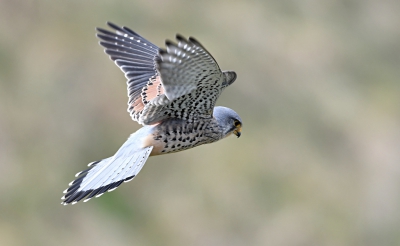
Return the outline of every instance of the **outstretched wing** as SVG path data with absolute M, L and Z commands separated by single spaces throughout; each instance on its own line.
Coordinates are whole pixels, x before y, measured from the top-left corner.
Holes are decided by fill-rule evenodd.
M 121 27 L 108 23 L 117 33 L 113 33 L 102 29 L 98 29 L 98 37 L 103 41 L 99 43 L 107 49 L 105 50 L 125 74 L 128 79 L 128 93 L 129 97 L 128 108 L 132 119 L 142 124 L 153 124 L 167 118 L 179 118 L 189 120 L 195 120 L 200 117 L 211 117 L 215 103 L 223 89 L 232 83 L 236 78 L 236 74 L 232 72 L 222 72 L 212 55 L 194 38 L 186 39 L 180 35 L 176 35 L 177 43 L 166 40 L 166 50 L 161 49 L 126 27 Z
M 215 81 L 222 82 L 222 73 L 218 65 L 215 60 L 211 55 L 198 41 L 191 37 L 187 40 L 182 36 L 178 34 L 176 38 L 178 42 L 176 44 L 168 40 L 166 42 L 166 50 L 160 48 L 160 59 L 157 59 L 157 70 L 161 77 L 161 80 L 165 88 L 165 93 L 168 99 L 171 101 L 200 87 L 207 87 Z
M 195 121 L 200 118 L 207 118 L 212 117 L 213 109 L 217 100 L 223 89 L 235 81 L 236 77 L 236 73 L 232 71 L 222 72 L 217 63 L 210 53 L 195 39 L 191 37 L 187 39 L 180 35 L 176 35 L 177 43 L 166 40 L 166 49 L 160 49 L 159 55 L 156 59 L 156 67 L 164 89 L 164 94 L 150 101 L 142 113 L 141 121 L 146 124 L 150 124 L 170 117 L 184 119 L 190 122 Z
M 98 32 L 97 37 L 101 39 L 100 44 L 105 47 L 105 51 L 116 64 L 124 73 L 127 79 L 128 95 L 129 99 L 128 104 L 129 105 L 128 110 L 133 120 L 137 121 L 138 115 L 145 106 L 142 93 L 147 87 L 155 87 L 150 85 L 149 86 L 150 79 L 155 77 L 157 73 L 154 61 L 158 53 L 159 48 L 133 31 L 126 27 L 120 27 L 109 22 L 107 24 L 112 28 L 116 30 L 116 33 L 111 32 L 97 27 Z

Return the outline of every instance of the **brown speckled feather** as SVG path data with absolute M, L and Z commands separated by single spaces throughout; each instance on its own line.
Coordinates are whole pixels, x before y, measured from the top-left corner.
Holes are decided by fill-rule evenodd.
M 198 41 L 193 38 L 185 39 L 182 35 L 177 35 L 177 44 L 166 40 L 166 50 L 161 49 L 126 27 L 119 27 L 109 22 L 109 26 L 117 31 L 114 33 L 98 28 L 98 37 L 102 40 L 100 44 L 106 48 L 105 50 L 125 74 L 128 79 L 128 110 L 133 120 L 145 125 L 156 123 L 168 118 L 177 118 L 184 119 L 190 122 L 195 121 L 199 118 L 210 118 L 216 101 L 224 88 L 232 83 L 236 77 L 235 72 L 222 72 L 212 56 Z
M 147 141 L 148 146 L 154 146 L 151 156 L 156 155 L 171 153 L 185 150 L 204 144 L 212 143 L 222 138 L 222 134 L 214 118 L 204 119 L 204 120 L 191 123 L 181 119 L 170 118 L 155 126 L 155 130 L 149 137 Z

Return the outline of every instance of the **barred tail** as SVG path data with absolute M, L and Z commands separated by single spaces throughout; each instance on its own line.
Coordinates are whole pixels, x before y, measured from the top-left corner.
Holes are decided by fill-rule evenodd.
M 114 156 L 95 162 L 89 164 L 89 169 L 76 174 L 77 179 L 71 182 L 69 188 L 64 191 L 65 195 L 61 199 L 65 200 L 61 204 L 65 205 L 70 204 L 74 204 L 85 198 L 84 203 L 94 197 L 99 197 L 105 192 L 115 190 L 121 183 L 130 181 L 139 173 L 150 154 L 154 146 L 138 149 L 132 147 L 128 140 L 119 150 Z

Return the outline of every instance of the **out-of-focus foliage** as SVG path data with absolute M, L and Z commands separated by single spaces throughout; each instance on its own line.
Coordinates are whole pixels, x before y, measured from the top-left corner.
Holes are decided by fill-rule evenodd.
M 331 245 L 400 245 L 400 2 L 392 0 L 284 1 L 162 1 L 95 1 L 1 0 L 0 8 L 0 245 Z M 126 113 L 125 77 L 103 52 L 94 35 L 96 26 L 105 27 L 106 20 L 128 26 L 161 47 L 165 38 L 173 39 L 176 32 L 196 37 L 213 55 L 223 69 L 237 71 L 238 79 L 221 97 L 217 104 L 234 108 L 245 122 L 241 139 L 229 138 L 218 143 L 171 155 L 150 158 L 139 176 L 132 182 L 89 202 L 65 207 L 60 205 L 62 193 L 76 172 L 84 169 L 87 163 L 112 155 L 132 132 L 140 128 Z

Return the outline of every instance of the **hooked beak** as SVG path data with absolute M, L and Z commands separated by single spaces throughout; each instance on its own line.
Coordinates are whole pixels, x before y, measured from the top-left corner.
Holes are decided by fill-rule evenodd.
M 233 134 L 237 136 L 238 139 L 241 135 L 241 134 L 240 130 L 236 130 L 232 132 L 234 133 Z

